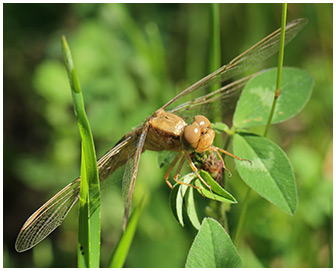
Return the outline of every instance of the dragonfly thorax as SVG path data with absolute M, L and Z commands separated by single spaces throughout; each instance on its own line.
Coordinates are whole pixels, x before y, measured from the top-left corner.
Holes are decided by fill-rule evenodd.
M 179 151 L 181 148 L 181 143 L 183 135 L 184 130 L 187 124 L 182 118 L 175 114 L 163 110 L 159 110 L 150 118 L 149 123 L 149 127 L 145 145 L 143 149 L 149 150 L 160 151 L 164 150 Z

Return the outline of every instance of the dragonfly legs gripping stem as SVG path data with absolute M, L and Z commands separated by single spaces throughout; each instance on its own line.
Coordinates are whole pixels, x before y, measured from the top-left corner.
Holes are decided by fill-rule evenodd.
M 236 156 L 227 151 L 217 147 L 212 146 L 211 149 L 215 151 L 216 151 L 216 150 L 228 155 L 238 160 L 242 161 L 246 161 L 250 163 L 252 166 L 252 161 L 248 160 L 249 159 L 244 159 Z
M 181 170 L 186 158 L 185 158 L 184 154 L 180 161 L 179 165 L 175 173 L 173 178 L 175 182 L 181 184 L 186 185 L 190 187 L 192 187 L 196 189 L 199 189 L 201 191 L 199 187 L 186 183 L 182 182 L 178 180 L 178 175 Z
M 233 176 L 232 175 L 230 171 L 226 168 L 223 157 L 221 156 L 219 152 L 221 152 L 230 156 L 238 160 L 243 161 L 248 161 L 252 166 L 252 162 L 250 160 L 246 159 L 240 158 L 220 148 L 213 146 L 208 149 L 216 152 L 216 153 L 220 159 L 224 170 L 225 170 L 229 173 L 229 177 Z
M 170 183 L 168 179 L 171 172 L 174 167 L 180 158 L 182 158 L 181 159 L 178 166 L 176 170 L 173 178 L 175 182 L 180 184 L 189 186 L 199 190 L 200 191 L 202 195 L 204 195 L 201 188 L 187 183 L 182 182 L 178 180 L 178 176 L 186 159 L 187 159 L 189 164 L 191 168 L 202 183 L 209 189 L 213 196 L 214 197 L 215 197 L 212 190 L 210 185 L 202 178 L 198 172 L 198 170 L 192 161 L 190 156 L 187 152 L 183 152 L 181 151 L 175 158 L 173 161 L 165 174 L 165 180 L 168 185 L 172 190 L 173 187 L 171 183 Z
M 189 164 L 191 168 L 197 176 L 202 183 L 209 189 L 213 197 L 215 198 L 215 195 L 214 195 L 210 185 L 202 178 L 198 172 L 198 170 L 192 161 L 191 157 L 190 156 L 186 151 L 184 154 L 187 159 Z M 201 189 L 199 188 L 198 188 L 201 192 L 203 194 Z

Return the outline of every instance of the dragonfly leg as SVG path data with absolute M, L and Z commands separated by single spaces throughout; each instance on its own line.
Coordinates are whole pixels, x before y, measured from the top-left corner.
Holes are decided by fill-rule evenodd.
M 204 185 L 209 189 L 213 196 L 215 199 L 215 197 L 212 190 L 210 185 L 206 183 L 206 181 L 202 178 L 198 172 L 198 170 L 192 161 L 190 156 L 186 151 L 184 154 L 188 161 L 191 168 L 195 173 L 201 182 L 203 182 Z
M 240 158 L 234 155 L 229 152 L 217 147 L 211 146 L 213 147 L 209 148 L 217 152 L 218 151 L 219 151 L 232 157 L 238 160 L 243 161 L 248 161 L 252 166 L 252 162 L 250 160 L 246 159 Z
M 231 173 L 226 167 L 223 159 L 221 155 L 217 149 L 216 147 L 210 147 L 212 148 L 208 148 L 211 150 L 215 152 L 216 152 L 217 156 L 220 158 L 222 165 L 225 171 L 226 170 L 229 174 L 230 179 L 232 175 Z
M 199 187 L 186 183 L 182 182 L 178 180 L 178 175 L 181 170 L 183 165 L 185 161 L 185 157 L 184 155 L 180 161 L 179 165 L 174 175 L 174 180 L 175 182 L 180 184 L 182 185 L 186 185 L 190 187 L 192 187 L 196 189 L 200 189 Z
M 172 170 L 176 164 L 177 162 L 180 158 L 182 154 L 182 152 L 179 152 L 179 153 L 175 158 L 168 169 L 164 176 L 166 182 L 171 189 L 173 189 L 173 187 L 171 183 L 170 183 L 168 179 L 170 174 Z

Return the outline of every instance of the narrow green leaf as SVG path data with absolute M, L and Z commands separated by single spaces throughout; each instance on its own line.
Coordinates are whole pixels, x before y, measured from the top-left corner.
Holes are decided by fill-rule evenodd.
M 170 193 L 169 198 L 170 208 L 176 220 L 179 222 L 179 221 L 177 213 L 177 197 L 179 189 L 179 185 L 177 184 L 176 183 L 173 187 L 173 188 Z
M 65 63 L 71 88 L 75 113 L 76 116 L 82 142 L 81 149 L 81 182 L 79 204 L 78 247 L 78 267 L 99 267 L 100 257 L 100 197 L 99 178 L 96 161 L 96 156 L 93 139 L 89 123 L 85 111 L 82 93 L 76 71 L 72 59 L 70 49 L 64 36 L 62 38 L 62 46 Z
M 185 185 L 181 185 L 177 183 L 176 183 L 171 191 L 169 199 L 170 205 L 171 210 L 176 220 L 183 226 L 184 226 L 183 216 L 184 202 L 184 198 L 186 195 L 187 190 L 191 187 Z M 193 179 L 195 178 L 195 174 L 191 173 L 184 176 L 180 179 L 180 181 L 185 183 L 190 184 Z
M 236 110 L 234 115 L 233 122 L 234 127 L 239 128 L 245 128 L 262 125 L 266 125 L 268 117 L 269 116 L 276 86 L 277 68 L 272 68 L 251 79 L 246 86 L 238 102 Z M 276 123 L 281 122 L 293 117 L 302 110 L 310 98 L 312 91 L 314 82 L 312 77 L 305 71 L 300 69 L 285 67 L 283 70 L 281 84 L 281 92 L 276 105 L 272 123 Z
M 197 178 L 198 179 L 195 179 L 194 185 L 202 189 L 201 190 L 197 190 L 206 197 L 210 199 L 216 200 L 222 202 L 237 203 L 236 199 L 228 192 L 224 189 L 215 181 L 213 179 L 209 174 L 209 173 L 203 170 L 200 170 L 199 172 L 204 181 L 211 187 L 212 190 L 212 194 L 211 192 L 207 186 Z
M 176 200 L 176 207 L 178 220 L 181 225 L 184 226 L 183 217 L 183 205 L 184 199 L 187 189 L 191 188 L 190 187 L 186 185 L 178 185 L 179 188 L 178 189 Z M 191 173 L 184 176 L 180 179 L 181 182 L 189 184 L 195 177 L 193 173 Z
M 186 211 L 189 219 L 193 226 L 198 230 L 200 229 L 201 225 L 198 215 L 197 210 L 196 202 L 194 198 L 194 189 L 190 188 L 189 188 L 186 193 L 185 199 L 186 198 L 185 204 L 186 206 Z
M 109 266 L 111 268 L 122 268 L 124 264 L 129 251 L 129 249 L 133 240 L 133 238 L 137 228 L 138 222 L 145 205 L 145 200 L 142 200 L 140 204 L 135 208 L 131 215 L 124 233 L 123 234 L 120 239 L 113 253 Z
M 194 240 L 189 252 L 186 263 L 186 268 L 225 268 L 242 267 L 242 262 L 240 257 L 229 236 L 221 225 L 215 220 L 206 217 L 203 221 L 200 229 Z
M 235 155 L 249 160 L 253 163 L 251 165 L 247 162 L 242 161 L 236 162 L 237 169 L 240 175 L 247 185 L 263 197 L 289 214 L 294 214 L 297 206 L 297 193 L 295 179 L 292 167 L 289 160 L 286 155 L 280 147 L 268 139 L 254 134 L 240 133 L 241 134 L 236 133 L 234 136 L 233 145 Z
M 183 214 L 183 210 L 185 210 L 191 222 L 196 229 L 199 229 L 200 225 L 199 218 L 197 212 L 197 207 L 194 198 L 194 188 L 184 185 L 176 184 L 173 189 L 170 195 L 170 206 L 176 220 L 184 227 Z M 201 195 L 213 200 L 216 200 L 222 202 L 237 203 L 236 199 L 228 192 L 225 190 L 215 181 L 212 178 L 206 171 L 200 170 L 199 172 L 202 178 L 211 186 L 212 192 L 209 189 L 205 184 L 198 179 L 195 173 L 190 173 L 181 178 L 180 181 L 189 184 L 191 183 L 197 187 L 201 188 L 201 192 L 198 188 L 197 190 Z

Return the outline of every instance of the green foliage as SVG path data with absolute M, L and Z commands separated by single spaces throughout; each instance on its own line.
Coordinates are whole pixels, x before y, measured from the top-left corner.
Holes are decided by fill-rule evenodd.
M 274 99 L 276 87 L 276 78 L 282 73 L 275 69 L 271 69 L 261 73 L 253 78 L 244 89 L 237 105 L 233 120 L 233 129 L 227 133 L 230 135 L 234 134 L 233 146 L 235 155 L 249 161 L 236 161 L 236 167 L 241 177 L 247 185 L 263 197 L 289 214 L 293 215 L 297 207 L 297 191 L 293 169 L 291 163 L 283 150 L 273 142 L 265 138 L 255 134 L 245 133 L 235 133 L 235 131 L 261 125 L 267 125 L 267 131 L 269 123 L 274 123 L 281 122 L 290 118 L 300 112 L 308 101 L 311 95 L 313 84 L 313 79 L 305 72 L 301 70 L 292 68 L 288 68 L 283 71 L 281 90 L 281 94 L 279 98 Z M 241 217 L 236 232 L 235 241 L 238 240 L 246 213 L 247 202 L 244 202 Z M 227 131 L 228 129 L 226 125 L 217 124 L 213 125 L 217 131 Z M 182 199 L 185 194 L 182 194 L 176 199 L 179 203 L 174 206 L 181 206 L 180 214 L 182 214 Z M 215 267 L 217 266 L 207 262 L 203 267 Z M 180 223 L 183 224 L 182 215 L 177 215 Z M 226 249 L 230 251 L 234 248 L 230 240 L 232 248 L 227 245 Z M 203 184 L 199 181 L 194 183 L 199 187 Z M 199 228 L 199 223 L 192 222 L 193 225 Z M 211 178 L 207 178 L 206 180 L 209 185 L 210 180 L 215 183 Z M 248 190 L 246 201 L 249 199 L 250 191 Z M 192 199 L 190 206 L 196 206 Z M 212 199 L 217 199 L 213 194 Z M 192 267 L 200 267 L 200 265 L 196 265 Z M 283 70 L 281 64 L 279 69 Z M 195 220 L 193 215 L 191 221 Z M 210 197 L 203 192 L 205 196 Z M 234 267 L 228 265 L 225 267 Z
M 99 267 L 100 263 L 100 233 L 101 229 L 100 224 L 100 199 L 99 178 L 96 160 L 97 162 L 92 134 L 85 111 L 82 93 L 77 75 L 73 62 L 68 44 L 64 36 L 62 38 L 62 46 L 66 70 L 67 70 L 72 93 L 75 113 L 77 120 L 82 142 L 81 149 L 81 180 L 79 202 L 78 233 L 78 267 Z
M 217 122 L 212 124 L 212 129 L 216 131 L 218 133 L 229 133 L 230 131 L 230 129 L 227 124 L 221 122 Z
M 194 240 L 189 252 L 186 263 L 186 268 L 231 268 L 235 267 L 239 268 L 243 267 L 241 259 L 228 234 L 217 221 L 213 219 L 205 218 L 203 221 L 200 229 Z
M 202 189 L 198 190 L 201 194 L 210 199 L 222 202 L 234 203 L 233 204 L 237 203 L 236 199 L 228 192 L 222 187 L 210 176 L 208 172 L 201 170 L 199 173 L 203 180 L 211 187 L 211 191 L 200 179 L 196 178 L 195 181 L 194 185 L 201 188 Z
M 270 112 L 276 86 L 277 69 L 274 68 L 264 72 L 250 80 L 241 96 L 236 109 L 233 120 L 233 125 L 237 128 L 249 128 L 255 126 L 267 124 L 267 119 Z M 313 78 L 305 71 L 295 68 L 285 68 L 283 70 L 281 89 L 281 93 L 278 99 L 273 118 L 272 123 L 278 123 L 290 119 L 303 109 L 309 99 L 310 99 L 313 87 Z
M 286 212 L 292 215 L 295 213 L 297 202 L 297 192 L 293 169 L 288 158 L 281 148 L 268 139 L 254 134 L 236 133 L 234 136 L 233 146 L 235 155 L 248 159 L 252 162 L 252 166 L 247 162 L 236 162 L 236 166 L 239 173 L 243 180 L 256 192 Z
M 184 226 L 183 216 L 184 210 L 193 226 L 199 230 L 201 225 L 200 222 L 200 213 L 197 202 L 197 199 L 194 195 L 194 188 L 187 186 L 190 184 L 199 188 L 200 189 L 196 189 L 203 197 L 220 202 L 224 202 L 233 204 L 237 203 L 236 199 L 228 192 L 217 183 L 209 174 L 209 173 L 203 170 L 200 170 L 199 173 L 203 179 L 211 188 L 211 190 L 197 177 L 195 173 L 190 173 L 182 177 L 182 178 L 179 180 L 187 185 L 177 184 L 176 184 L 170 194 L 170 206 L 173 214 L 176 220 L 183 226 Z
M 99 157 L 127 132 L 174 95 L 208 73 L 209 51 L 209 6 L 202 4 L 99 4 L 31 5 L 6 3 L 4 10 L 4 221 L 4 267 L 70 267 L 75 265 L 77 210 L 72 211 L 57 231 L 38 246 L 48 245 L 48 258 L 36 247 L 32 253 L 18 254 L 13 250 L 13 241 L 20 225 L 36 208 L 79 174 L 78 132 L 75 126 L 70 94 L 66 80 L 59 41 L 60 33 L 67 33 L 82 86 L 87 110 Z M 289 216 L 251 190 L 251 194 L 240 244 L 237 248 L 246 267 L 328 267 L 332 258 L 332 206 L 333 177 L 332 154 L 333 101 L 332 52 L 332 4 L 288 4 L 290 18 L 306 17 L 310 21 L 304 31 L 285 50 L 285 65 L 300 67 L 315 79 L 315 90 L 303 111 L 287 121 L 272 126 L 268 137 L 286 152 L 294 168 L 299 202 L 295 216 Z M 150 203 L 143 213 L 125 264 L 126 267 L 182 267 L 194 236 L 194 231 L 186 221 L 184 229 L 173 219 L 167 201 L 169 190 L 163 179 L 164 169 L 160 170 L 155 164 L 156 154 L 147 152 L 142 155 L 134 198 L 136 204 L 145 192 L 151 195 Z M 277 27 L 279 23 L 271 14 L 281 14 L 281 4 L 219 4 L 222 64 L 227 62 Z M 107 266 L 113 248 L 120 238 L 122 215 L 122 201 L 118 184 L 102 192 L 102 229 L 101 266 Z M 231 159 L 226 159 L 226 163 L 233 175 L 231 179 L 226 178 L 226 188 L 240 203 L 227 207 L 216 208 L 217 202 L 210 200 L 209 207 L 214 214 L 230 208 L 228 232 L 234 234 L 247 186 L 239 178 Z M 260 127 L 251 127 L 251 132 L 261 134 Z M 275 58 L 261 67 L 275 65 Z M 203 197 L 194 191 L 193 196 Z
M 144 199 L 134 210 L 130 216 L 127 226 L 118 243 L 112 254 L 111 260 L 108 266 L 111 268 L 122 268 L 124 264 L 130 248 L 135 233 L 137 228 L 138 222 L 143 210 L 146 203 Z

